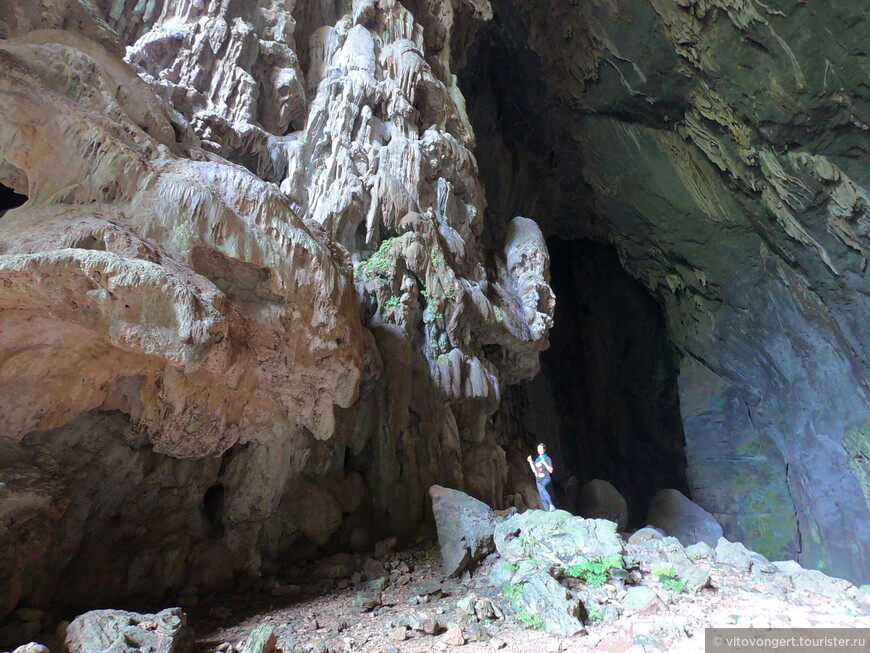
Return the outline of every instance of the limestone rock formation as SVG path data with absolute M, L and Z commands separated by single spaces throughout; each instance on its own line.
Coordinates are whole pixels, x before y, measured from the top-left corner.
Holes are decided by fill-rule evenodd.
M 534 221 L 517 217 L 505 242 L 488 248 L 480 242 L 486 200 L 473 153 L 474 138 L 451 66 L 479 23 L 492 17 L 485 0 L 414 16 L 400 2 L 320 3 L 58 0 L 38 4 L 0 0 L 0 191 L 27 201 L 0 209 L 0 458 L 0 510 L 14 526 L 0 533 L 0 619 L 19 603 L 90 606 L 132 593 L 151 596 L 226 585 L 236 571 L 254 572 L 283 552 L 311 555 L 329 542 L 359 549 L 383 536 L 413 537 L 425 516 L 426 490 L 436 482 L 462 487 L 471 464 L 475 494 L 497 505 L 503 501 L 507 464 L 488 418 L 500 403 L 501 385 L 534 374 L 554 313 L 546 245 Z
M 490 507 L 478 500 L 460 491 L 435 485 L 428 490 L 432 500 L 432 507 L 437 529 L 442 560 L 447 574 L 453 576 L 460 575 L 467 570 L 471 571 L 485 556 L 494 551 L 493 532 L 497 520 Z
M 544 560 L 557 565 L 572 566 L 589 559 L 620 555 L 624 546 L 616 531 L 616 523 L 601 519 L 586 519 L 572 516 L 564 511 L 547 512 L 538 510 L 531 510 L 523 513 L 515 514 L 495 526 L 494 541 L 498 553 L 508 562 L 517 562 L 527 559 Z
M 683 546 L 690 546 L 699 542 L 703 542 L 714 547 L 722 536 L 722 528 L 712 515 L 690 500 L 677 490 L 671 489 L 665 489 L 660 491 L 654 496 L 647 515 L 647 520 L 649 524 L 678 539 Z
M 850 5 L 790 0 L 777 7 L 719 0 L 574 2 L 341 0 L 0 0 L 0 517 L 0 619 L 21 604 L 87 607 L 122 596 L 218 589 L 240 571 L 255 575 L 283 554 L 309 557 L 326 547 L 360 550 L 385 537 L 413 538 L 426 518 L 431 485 L 460 488 L 498 508 L 517 492 L 534 501 L 520 448 L 558 434 L 575 409 L 558 390 L 582 377 L 629 408 L 580 415 L 579 435 L 664 472 L 613 477 L 632 509 L 662 487 L 678 487 L 722 523 L 725 534 L 772 558 L 790 558 L 854 580 L 867 581 L 870 556 L 870 341 L 865 334 L 870 196 L 867 154 L 866 16 Z M 548 238 L 573 265 L 563 292 L 585 279 L 583 297 L 564 303 L 582 328 L 584 312 L 609 312 L 595 326 L 612 336 L 558 348 L 557 377 L 535 376 L 556 316 Z M 550 449 L 563 470 L 586 452 L 582 444 L 554 442 Z M 624 316 L 639 316 L 650 337 L 632 337 Z M 603 476 L 593 454 L 579 480 Z
M 599 518 L 616 522 L 618 531 L 625 531 L 628 521 L 627 502 L 611 483 L 600 479 L 593 479 L 585 484 L 579 489 L 578 504 L 578 513 L 585 518 Z
M 140 614 L 117 610 L 95 610 L 82 615 L 73 620 L 67 628 L 64 640 L 64 650 L 70 653 L 100 653 L 106 651 L 129 652 L 148 650 L 158 653 L 185 653 L 192 648 L 193 634 L 186 624 L 186 615 L 178 608 L 170 608 L 155 614 Z

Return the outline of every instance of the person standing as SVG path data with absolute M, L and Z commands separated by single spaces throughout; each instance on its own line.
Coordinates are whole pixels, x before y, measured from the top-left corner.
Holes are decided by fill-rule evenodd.
M 533 460 L 531 455 L 526 458 L 536 478 L 536 484 L 544 510 L 548 511 L 552 511 L 556 510 L 549 493 L 547 489 L 551 482 L 551 475 L 553 472 L 553 464 L 551 459 L 546 453 L 546 447 L 542 442 L 537 446 L 538 456 Z

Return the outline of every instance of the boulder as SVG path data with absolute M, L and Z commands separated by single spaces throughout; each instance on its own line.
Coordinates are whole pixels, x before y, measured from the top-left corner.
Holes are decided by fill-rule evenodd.
M 665 605 L 655 592 L 651 588 L 644 586 L 637 586 L 629 589 L 623 599 L 623 608 L 627 614 L 657 614 L 668 610 Z
M 647 519 L 648 523 L 679 539 L 684 546 L 688 546 L 697 542 L 705 542 L 711 546 L 715 546 L 722 535 L 722 527 L 711 514 L 674 489 L 660 490 L 653 498 L 649 510 Z
M 743 571 L 748 571 L 752 568 L 757 568 L 763 571 L 775 571 L 771 563 L 762 555 L 754 551 L 749 550 L 741 542 L 731 542 L 723 537 L 718 540 L 715 551 L 717 562 L 731 565 Z
M 666 535 L 661 530 L 651 526 L 647 526 L 633 533 L 628 539 L 628 544 L 640 544 L 648 540 L 663 539 Z
M 486 504 L 458 490 L 433 485 L 429 491 L 432 501 L 442 559 L 447 575 L 456 576 L 473 567 L 494 550 L 493 534 L 497 519 Z
M 710 545 L 705 542 L 699 542 L 685 548 L 685 552 L 690 559 L 697 559 L 704 558 L 710 560 L 715 560 L 716 556 L 715 551 Z
M 673 570 L 678 580 L 684 582 L 687 589 L 691 591 L 696 591 L 704 587 L 709 583 L 710 577 L 709 571 L 702 567 L 694 564 L 679 540 L 673 537 L 661 536 L 654 529 L 643 529 L 649 535 L 657 535 L 648 538 L 632 536 L 626 548 L 625 562 L 627 566 L 638 567 L 646 571 L 652 571 L 657 565 L 669 565 Z
M 88 612 L 74 619 L 67 628 L 63 644 L 66 653 L 101 653 L 111 650 L 111 653 L 139 653 L 146 650 L 152 653 L 186 653 L 192 649 L 193 633 L 186 623 L 187 619 L 181 608 L 169 608 L 155 614 L 141 614 L 118 610 L 97 610 Z
M 772 563 L 779 571 L 789 577 L 795 590 L 813 592 L 841 602 L 848 599 L 855 599 L 860 591 L 851 583 L 845 580 L 828 576 L 818 570 L 805 569 L 798 563 L 794 561 L 778 561 Z
M 579 618 L 580 612 L 580 601 L 546 572 L 540 572 L 523 584 L 521 593 L 517 598 L 514 606 L 518 616 L 521 621 L 525 612 L 541 620 L 541 627 L 547 632 L 561 636 L 570 637 L 585 630 Z
M 599 479 L 595 479 L 586 483 L 579 491 L 578 512 L 584 518 L 605 519 L 615 522 L 619 531 L 624 531 L 628 521 L 628 510 L 626 500 L 610 482 Z
M 511 562 L 527 559 L 541 560 L 556 565 L 571 566 L 592 558 L 609 556 L 623 553 L 623 544 L 616 531 L 616 523 L 606 520 L 575 517 L 562 510 L 547 512 L 534 510 L 512 516 L 495 527 L 494 540 L 496 548 L 502 557 Z
M 30 643 L 20 646 L 14 649 L 12 653 L 49 653 L 49 649 L 45 645 L 35 642 L 30 642 Z
M 271 653 L 276 649 L 277 639 L 274 626 L 269 624 L 262 624 L 255 627 L 247 639 L 240 653 Z

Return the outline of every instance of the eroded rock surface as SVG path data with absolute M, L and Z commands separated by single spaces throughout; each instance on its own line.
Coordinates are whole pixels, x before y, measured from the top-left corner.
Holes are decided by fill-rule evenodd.
M 105 651 L 130 652 L 149 650 L 155 653 L 187 653 L 193 646 L 193 633 L 186 623 L 186 615 L 178 608 L 170 608 L 155 614 L 141 614 L 117 610 L 95 610 L 79 616 L 67 626 L 63 642 L 65 651 L 69 653 L 100 653 Z
M 27 199 L 0 214 L 0 513 L 15 525 L 0 534 L 0 616 L 24 603 L 89 605 L 127 594 L 195 593 L 225 586 L 236 571 L 258 575 L 284 553 L 307 557 L 328 544 L 361 550 L 388 534 L 409 539 L 426 517 L 426 491 L 434 484 L 461 488 L 500 508 L 509 492 L 536 500 L 516 445 L 523 436 L 503 427 L 526 410 L 513 385 L 536 374 L 555 314 L 545 237 L 606 241 L 664 311 L 668 339 L 649 351 L 676 349 L 676 362 L 642 368 L 665 380 L 677 368 L 690 497 L 721 521 L 726 535 L 772 557 L 790 557 L 854 580 L 866 580 L 870 555 L 867 296 L 868 204 L 865 17 L 845 4 L 789 2 L 777 9 L 737 2 L 464 2 L 199 0 L 0 0 L 0 186 Z M 661 422 L 643 452 L 683 452 L 678 434 Z M 640 402 L 619 432 L 633 431 L 664 391 Z M 554 393 L 543 384 L 534 398 L 546 408 Z M 465 65 L 467 104 L 455 75 Z M 651 483 L 625 496 L 635 504 Z
M 89 606 L 129 594 L 157 596 L 168 590 L 188 595 L 225 586 L 238 571 L 256 574 L 280 554 L 310 555 L 329 542 L 363 550 L 382 536 L 414 537 L 423 518 L 427 489 L 435 482 L 468 488 L 494 504 L 502 503 L 507 466 L 488 417 L 500 405 L 501 385 L 534 374 L 553 317 L 545 240 L 532 219 L 516 218 L 504 242 L 487 249 L 480 241 L 486 200 L 473 153 L 474 138 L 451 67 L 479 23 L 492 17 L 487 1 L 422 11 L 417 19 L 401 3 L 233 2 L 2 2 L 0 16 L 0 186 L 27 201 L 0 214 L 0 462 L 4 471 L 0 510 L 15 526 L 1 535 L 0 617 L 20 603 Z

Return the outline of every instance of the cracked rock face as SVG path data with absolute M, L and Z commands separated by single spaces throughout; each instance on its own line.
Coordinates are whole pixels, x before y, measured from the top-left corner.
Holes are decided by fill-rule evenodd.
M 417 18 L 398 2 L 299 3 L 250 0 L 223 2 L 2 1 L 0 12 L 0 185 L 27 198 L 25 205 L 0 212 L 0 495 L 2 572 L 0 618 L 19 604 L 91 606 L 125 596 L 222 587 L 236 571 L 258 571 L 284 552 L 308 556 L 325 544 L 362 547 L 385 535 L 414 536 L 424 517 L 426 491 L 434 483 L 469 487 L 491 504 L 501 505 L 507 467 L 488 418 L 499 405 L 501 385 L 534 374 L 552 322 L 553 302 L 544 237 L 532 219 L 515 218 L 505 242 L 489 250 L 480 243 L 485 198 L 472 148 L 475 141 L 451 67 L 479 22 L 492 17 L 488 2 L 422 6 Z

